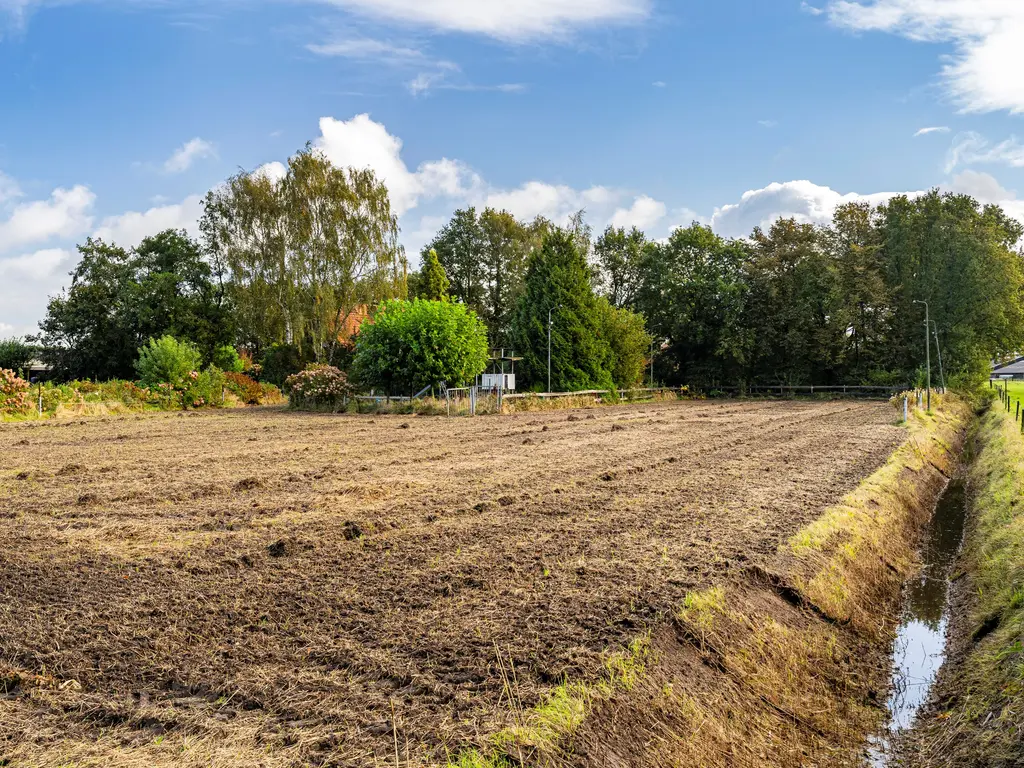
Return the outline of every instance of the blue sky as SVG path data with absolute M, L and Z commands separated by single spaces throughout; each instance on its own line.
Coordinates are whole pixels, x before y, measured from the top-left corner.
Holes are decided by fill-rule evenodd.
M 557 220 L 584 206 L 593 226 L 638 224 L 656 238 L 696 218 L 733 237 L 782 215 L 823 223 L 840 201 L 943 186 L 1001 204 L 1024 219 L 1024 145 L 1015 139 L 1024 105 L 1024 2 L 1017 0 L 628 0 L 292 0 L 242 3 L 229 0 L 0 0 L 0 336 L 31 332 L 76 261 L 75 244 L 94 234 L 127 245 L 170 225 L 195 231 L 201 195 L 230 174 L 266 165 L 271 171 L 309 140 L 339 164 L 374 167 L 390 186 L 411 258 L 457 206 L 491 204 L 527 218 L 541 213 Z

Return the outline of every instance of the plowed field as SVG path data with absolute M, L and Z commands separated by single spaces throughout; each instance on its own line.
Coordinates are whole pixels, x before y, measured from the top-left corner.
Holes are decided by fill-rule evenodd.
M 610 651 L 621 649 L 681 604 L 685 595 L 775 553 L 779 544 L 882 464 L 904 435 L 885 403 L 703 403 L 659 404 L 469 419 L 309 415 L 263 410 L 0 425 L 0 764 L 23 766 L 368 766 L 440 762 L 509 725 L 512 713 L 497 659 L 512 660 L 517 698 L 531 708 L 561 679 L 593 680 Z

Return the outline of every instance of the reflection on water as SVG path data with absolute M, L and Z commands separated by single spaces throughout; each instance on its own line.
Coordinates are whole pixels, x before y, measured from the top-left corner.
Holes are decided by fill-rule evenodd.
M 888 706 L 890 718 L 887 732 L 873 740 L 869 751 L 871 764 L 877 767 L 888 766 L 890 737 L 909 728 L 920 708 L 927 702 L 931 687 L 944 661 L 949 583 L 950 574 L 962 542 L 966 518 L 966 507 L 962 481 L 953 480 L 940 499 L 932 518 L 921 553 L 924 566 L 919 577 L 906 584 L 904 614 L 894 647 L 891 690 Z

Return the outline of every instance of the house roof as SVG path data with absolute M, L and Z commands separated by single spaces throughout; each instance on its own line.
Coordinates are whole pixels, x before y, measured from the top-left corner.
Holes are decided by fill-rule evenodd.
M 992 375 L 996 377 L 1003 376 L 1024 376 L 1024 357 L 1018 357 L 1016 359 L 994 366 Z

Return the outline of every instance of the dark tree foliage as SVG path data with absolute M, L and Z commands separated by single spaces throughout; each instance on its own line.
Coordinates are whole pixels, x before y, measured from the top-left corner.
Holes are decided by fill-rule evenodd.
M 234 331 L 219 281 L 196 243 L 183 232 L 169 230 L 144 240 L 137 248 L 129 250 L 91 238 L 78 248 L 82 259 L 71 274 L 72 284 L 66 293 L 50 300 L 46 318 L 40 323 L 44 359 L 54 366 L 55 376 L 66 379 L 96 379 L 133 378 L 139 347 L 150 339 L 168 335 L 193 342 L 208 361 L 218 347 L 233 342 Z
M 39 354 L 39 349 L 34 345 L 28 343 L 18 338 L 11 338 L 7 339 L 0 339 L 0 368 L 10 370 L 20 375 Z
M 519 221 L 510 213 L 487 208 L 480 214 L 473 207 L 456 211 L 451 220 L 423 250 L 424 264 L 430 251 L 434 250 L 450 282 L 449 293 L 451 300 L 466 304 L 486 323 L 491 346 L 506 347 L 511 344 L 511 324 L 517 301 L 522 289 L 529 255 L 539 248 L 544 236 L 551 228 L 550 222 L 539 217 L 529 224 Z M 418 284 L 420 292 L 424 290 L 422 272 Z
M 549 309 L 552 317 L 551 352 L 552 389 L 556 391 L 573 391 L 595 388 L 607 389 L 612 386 L 612 352 L 608 341 L 603 337 L 598 304 L 591 285 L 591 271 L 577 245 L 575 234 L 570 230 L 554 229 L 544 240 L 542 248 L 529 258 L 524 286 L 513 322 L 513 337 L 516 351 L 524 359 L 518 368 L 527 384 L 535 389 L 547 387 L 548 321 Z
M 970 386 L 985 380 L 992 361 L 1024 348 L 1024 265 L 1019 247 L 1024 228 L 996 206 L 980 206 L 971 197 L 934 192 L 912 199 L 900 196 L 875 209 L 861 203 L 838 208 L 831 225 L 823 228 L 782 219 L 744 240 L 726 241 L 700 225 L 675 231 L 665 244 L 648 244 L 641 259 L 635 304 L 656 338 L 665 340 L 666 348 L 658 361 L 658 377 L 667 382 L 703 386 L 783 384 L 810 385 L 850 383 L 913 385 L 922 383 L 925 354 L 925 300 L 930 305 L 932 364 L 936 365 L 936 330 L 947 377 L 955 384 Z

